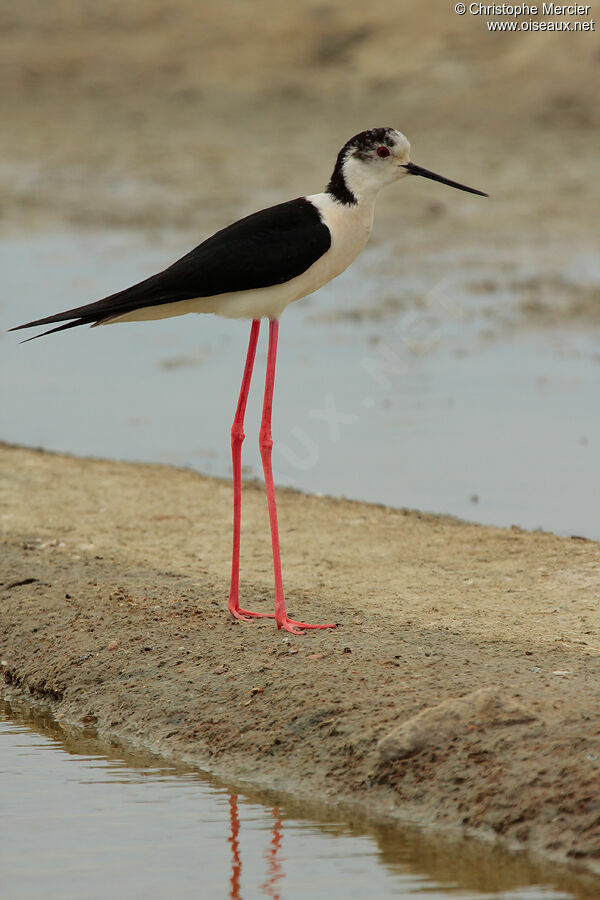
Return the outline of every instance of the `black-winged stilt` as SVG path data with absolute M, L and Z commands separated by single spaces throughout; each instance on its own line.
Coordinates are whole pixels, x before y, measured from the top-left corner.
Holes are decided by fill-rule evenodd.
M 408 175 L 419 175 L 470 193 L 488 196 L 482 192 L 439 176 L 410 162 L 410 144 L 404 135 L 391 127 L 366 130 L 352 137 L 339 152 L 331 178 L 324 192 L 302 197 L 253 213 L 218 232 L 163 271 L 131 287 L 95 302 L 27 323 L 12 330 L 61 322 L 65 323 L 42 334 L 47 334 L 85 324 L 98 325 L 119 322 L 157 319 L 192 312 L 218 314 L 227 317 L 252 319 L 249 345 L 238 403 L 231 432 L 234 495 L 233 548 L 229 609 L 234 617 L 247 622 L 253 617 L 275 618 L 277 627 L 298 635 L 305 629 L 333 628 L 335 624 L 315 625 L 290 619 L 286 611 L 281 571 L 277 517 L 271 459 L 272 446 L 271 421 L 279 322 L 285 306 L 310 294 L 344 271 L 363 250 L 372 228 L 375 200 L 379 189 Z M 271 530 L 275 584 L 275 614 L 250 612 L 239 606 L 239 563 L 241 507 L 241 448 L 244 437 L 243 424 L 261 320 L 269 318 L 269 340 L 264 400 L 259 442 L 263 465 Z

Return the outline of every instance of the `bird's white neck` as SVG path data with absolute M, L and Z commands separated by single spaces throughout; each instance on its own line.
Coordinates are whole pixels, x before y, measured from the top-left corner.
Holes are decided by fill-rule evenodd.
M 359 205 L 373 208 L 378 193 L 381 188 L 395 179 L 395 171 L 390 169 L 389 178 L 382 177 L 382 173 L 372 170 L 361 161 L 352 156 L 346 156 L 338 159 L 333 173 L 325 191 L 338 202 L 348 207 Z
M 382 186 L 381 177 L 375 178 L 370 170 L 361 163 L 352 157 L 348 157 L 344 162 L 341 168 L 342 176 L 348 190 L 358 204 L 374 206 L 377 195 Z

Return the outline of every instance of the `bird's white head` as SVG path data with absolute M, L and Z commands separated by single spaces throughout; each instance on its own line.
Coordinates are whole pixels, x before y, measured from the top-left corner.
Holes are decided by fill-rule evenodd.
M 445 178 L 416 165 L 410 161 L 410 143 L 402 133 L 392 127 L 381 127 L 361 132 L 350 139 L 339 152 L 331 179 L 326 189 L 337 201 L 347 205 L 354 205 L 364 199 L 372 199 L 381 188 L 409 175 L 419 175 L 465 191 L 486 196 L 481 192 Z

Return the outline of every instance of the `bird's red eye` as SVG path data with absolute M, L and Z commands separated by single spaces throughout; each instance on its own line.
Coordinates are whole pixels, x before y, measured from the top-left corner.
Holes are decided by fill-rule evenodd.
M 390 151 L 387 147 L 383 146 L 381 146 L 377 149 L 377 153 L 380 158 L 386 158 L 390 155 Z

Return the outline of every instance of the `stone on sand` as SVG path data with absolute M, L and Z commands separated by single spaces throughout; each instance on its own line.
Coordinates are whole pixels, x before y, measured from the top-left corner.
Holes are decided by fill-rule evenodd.
M 511 725 L 535 720 L 536 716 L 518 701 L 495 688 L 481 688 L 462 697 L 448 699 L 433 707 L 426 708 L 397 726 L 378 742 L 378 749 L 381 759 L 386 762 L 413 756 L 427 748 L 439 747 L 450 742 L 453 738 L 470 728 L 482 730 L 488 727 Z

